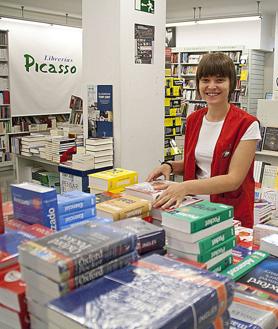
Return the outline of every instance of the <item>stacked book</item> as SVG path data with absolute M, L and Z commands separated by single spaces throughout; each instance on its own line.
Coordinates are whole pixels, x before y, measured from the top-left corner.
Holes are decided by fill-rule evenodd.
M 217 271 L 221 271 L 232 263 L 232 249 L 236 243 L 233 222 L 233 207 L 204 200 L 199 202 L 162 213 L 162 224 L 166 232 L 167 244 L 167 251 L 179 257 L 188 259 L 207 264 L 207 269 Z
M 29 136 L 25 136 L 21 137 L 21 155 L 28 156 L 28 157 L 35 156 L 40 156 L 40 150 L 45 147 L 47 139 L 47 136 L 39 134 L 35 134 L 35 133 Z
M 254 205 L 254 224 L 258 224 L 266 222 L 271 219 L 272 213 L 273 213 L 272 206 L 271 202 L 264 200 L 255 200 Z
M 94 162 L 94 167 L 91 169 L 96 169 L 108 167 L 112 166 L 113 168 L 113 138 L 111 137 L 108 137 L 104 138 L 94 138 L 86 139 L 85 146 L 86 150 L 86 154 L 93 156 Z
M 233 284 L 231 280 L 221 275 L 192 267 L 158 255 L 153 255 L 142 259 L 122 269 L 116 271 L 60 298 L 48 303 L 49 317 L 49 328 L 65 329 L 70 328 L 107 328 L 111 329 L 122 328 L 184 328 L 188 329 L 199 328 L 215 328 L 214 322 L 226 321 L 230 318 L 227 310 L 233 299 Z
M 102 202 L 101 202 L 96 205 L 97 213 L 98 217 L 110 218 L 115 221 L 136 216 L 143 218 L 148 217 L 151 209 L 151 205 L 150 201 L 136 197 L 127 195 L 124 195 L 117 198 L 115 198 Z
M 10 220 L 6 225 L 6 233 L 0 235 L 0 328 L 23 329 L 29 328 L 29 319 L 25 295 L 25 284 L 21 279 L 21 275 L 18 260 L 18 247 L 21 243 L 51 234 L 52 231 L 38 224 L 29 225 L 25 223 L 15 220 Z
M 60 163 L 62 154 L 71 148 L 76 146 L 75 139 L 76 138 L 58 137 L 52 139 L 51 153 L 52 157 L 52 161 L 55 162 Z
M 260 242 L 263 237 L 273 234 L 278 234 L 278 220 L 276 219 L 272 219 L 262 224 L 258 224 L 253 227 L 253 243 L 257 245 L 260 245 Z
M 149 255 L 153 253 L 161 254 L 165 254 L 165 248 L 164 250 L 165 242 L 165 232 L 163 228 L 160 228 L 137 217 L 132 217 L 134 218 L 130 218 L 114 222 L 111 224 L 117 227 L 130 232 L 136 234 L 137 238 L 137 245 L 136 249 L 139 255 L 144 255 L 145 256 Z
M 61 230 L 70 227 L 75 224 L 94 219 L 96 215 L 96 202 L 95 195 L 89 193 L 85 193 L 80 191 L 75 190 L 58 195 L 57 194 L 58 210 L 58 214 L 59 214 L 57 222 L 57 230 Z
M 104 192 L 106 191 L 114 193 L 119 193 L 123 191 L 126 186 L 136 184 L 138 181 L 138 173 L 135 171 L 119 168 L 115 168 L 113 169 L 107 170 L 91 174 L 88 175 L 90 192 L 95 194 Z
M 272 234 L 261 239 L 260 248 L 260 250 L 262 250 L 276 257 L 278 257 L 278 234 Z M 278 268 L 277 271 L 278 272 Z M 276 274 L 278 275 L 278 273 Z
M 46 304 L 53 299 L 62 296 L 75 289 L 88 283 L 97 278 L 120 268 L 137 259 L 136 245 L 137 241 L 136 235 L 119 229 L 115 226 L 109 225 L 94 224 L 93 222 L 88 222 L 63 231 L 54 233 L 53 235 L 36 241 L 30 241 L 19 247 L 19 259 L 24 281 L 26 282 L 26 293 L 28 301 L 28 308 L 30 312 L 31 323 L 33 327 L 42 329 L 47 328 L 48 321 Z
M 57 194 L 55 189 L 43 186 L 37 184 L 27 183 L 13 184 L 11 186 L 11 190 L 14 213 L 14 218 L 19 219 L 27 223 L 32 224 L 37 223 L 55 230 L 57 229 L 57 219 L 58 215 L 57 200 Z

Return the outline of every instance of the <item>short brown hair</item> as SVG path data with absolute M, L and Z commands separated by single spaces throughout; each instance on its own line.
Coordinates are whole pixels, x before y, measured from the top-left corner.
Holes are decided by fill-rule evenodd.
M 198 66 L 196 74 L 196 87 L 199 94 L 199 83 L 201 78 L 211 76 L 227 77 L 230 81 L 230 87 L 228 99 L 229 100 L 236 87 L 236 75 L 235 66 L 231 58 L 225 54 L 221 52 L 217 52 L 213 53 L 209 53 L 204 55 L 201 60 Z

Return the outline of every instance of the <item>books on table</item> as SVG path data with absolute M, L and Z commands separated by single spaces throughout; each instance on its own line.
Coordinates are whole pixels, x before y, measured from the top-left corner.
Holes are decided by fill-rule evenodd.
M 278 234 L 273 234 L 264 237 L 261 239 L 260 248 L 260 250 L 267 252 L 272 255 L 276 257 L 278 257 Z M 277 265 L 278 267 L 278 263 L 277 261 Z M 278 270 L 277 271 L 278 273 Z
M 233 283 L 226 277 L 195 268 L 157 255 L 153 255 L 112 273 L 64 296 L 49 303 L 48 310 L 50 326 L 54 325 L 73 329 L 82 327 L 85 320 L 87 326 L 97 326 L 102 327 L 104 322 L 109 329 L 122 327 L 133 328 L 135 323 L 138 328 L 172 328 L 177 327 L 190 329 L 208 326 L 218 317 L 223 315 L 232 301 Z M 219 291 L 223 292 L 220 297 Z

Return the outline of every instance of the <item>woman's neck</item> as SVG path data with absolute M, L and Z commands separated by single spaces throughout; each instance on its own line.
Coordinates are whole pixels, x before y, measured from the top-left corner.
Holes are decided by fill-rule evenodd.
M 230 104 L 228 103 L 224 103 L 226 104 L 221 104 L 220 106 L 212 105 L 208 105 L 208 111 L 206 115 L 206 118 L 208 121 L 215 122 L 224 120 L 230 108 Z

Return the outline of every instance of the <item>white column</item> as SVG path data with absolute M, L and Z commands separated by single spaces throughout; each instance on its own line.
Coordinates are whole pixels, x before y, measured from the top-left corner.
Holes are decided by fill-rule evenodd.
M 273 98 L 274 100 L 278 100 L 278 12 L 276 12 L 275 29 L 275 36 L 274 55 L 274 63 L 273 80 Z
M 83 47 L 83 90 L 85 94 L 87 84 L 102 84 L 113 85 L 113 104 L 115 155 L 115 166 L 137 170 L 139 174 L 139 179 L 143 180 L 151 169 L 158 165 L 158 161 L 163 159 L 164 155 L 164 65 L 165 39 L 166 0 L 155 1 L 155 13 L 151 14 L 135 10 L 134 6 L 135 0 L 82 0 Z M 135 64 L 134 23 L 155 26 L 154 59 L 154 64 Z

